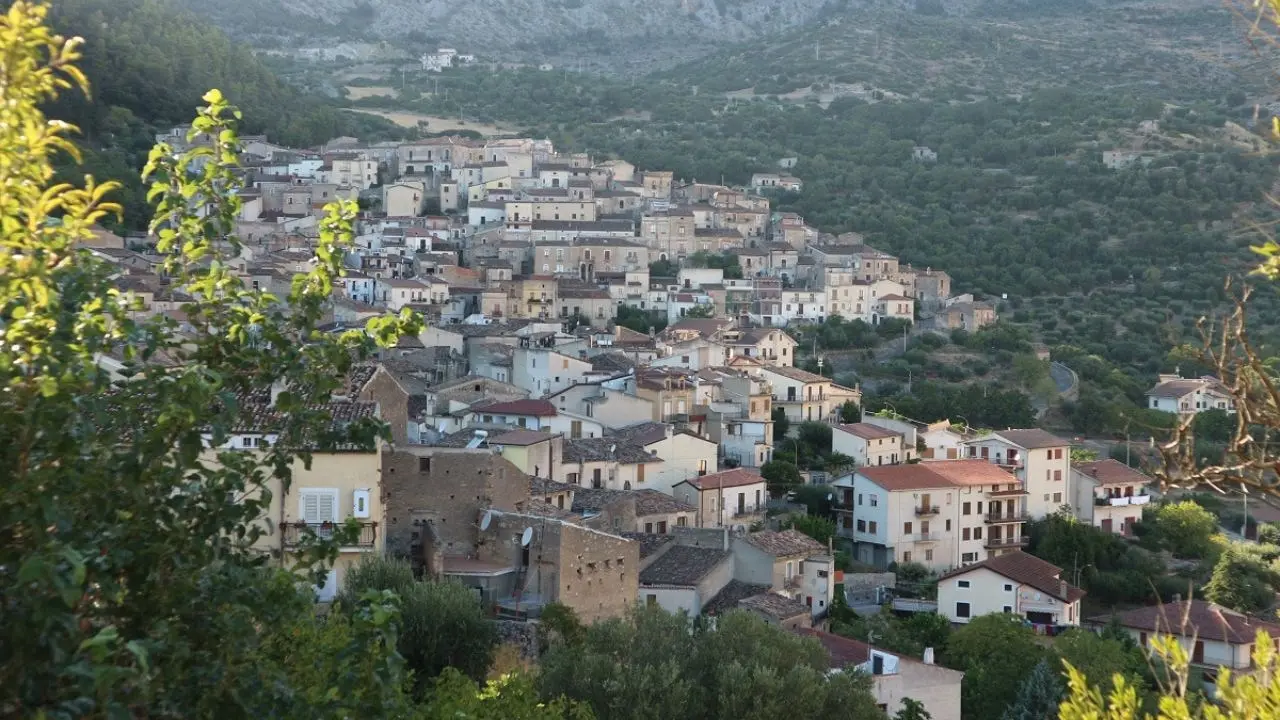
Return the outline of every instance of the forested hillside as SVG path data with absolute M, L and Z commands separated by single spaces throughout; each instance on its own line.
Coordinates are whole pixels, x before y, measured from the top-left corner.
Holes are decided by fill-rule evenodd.
M 207 89 L 218 87 L 243 110 L 245 133 L 266 133 L 272 140 L 295 146 L 312 146 L 341 135 L 391 137 L 403 132 L 378 118 L 340 110 L 323 98 L 304 95 L 277 78 L 246 48 L 232 42 L 216 27 L 165 0 L 58 0 L 51 4 L 50 21 L 58 32 L 85 37 L 83 69 L 92 86 L 93 99 L 67 92 L 49 109 L 51 114 L 79 126 L 86 154 L 84 167 L 61 166 L 68 179 L 87 173 L 126 180 L 119 198 L 126 208 L 125 226 L 140 227 L 148 214 L 137 177 L 154 140 L 155 129 L 188 121 Z

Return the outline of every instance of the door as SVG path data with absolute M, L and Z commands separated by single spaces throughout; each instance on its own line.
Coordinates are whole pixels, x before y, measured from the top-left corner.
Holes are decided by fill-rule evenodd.
M 1109 533 L 1113 533 L 1113 520 L 1110 518 L 1106 518 L 1101 521 L 1101 528 L 1103 532 Z
M 1204 645 L 1203 641 L 1197 640 L 1194 646 L 1193 653 L 1191 661 L 1194 663 L 1198 663 L 1202 664 L 1204 661 Z

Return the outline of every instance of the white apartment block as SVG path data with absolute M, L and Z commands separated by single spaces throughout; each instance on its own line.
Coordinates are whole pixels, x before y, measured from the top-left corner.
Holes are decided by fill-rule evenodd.
M 950 461 L 861 468 L 834 482 L 836 509 L 839 517 L 837 533 L 854 541 L 856 559 L 882 568 L 892 562 L 917 562 L 938 572 L 981 561 L 1024 546 L 1023 526 L 1026 519 L 1021 483 L 1007 471 L 995 465 L 977 460 Z
M 1040 429 L 1010 429 L 983 435 L 965 442 L 966 457 L 984 460 L 1006 469 L 1016 476 L 1027 495 L 1026 510 L 1035 520 L 1056 512 L 1065 505 L 1073 507 L 1073 512 L 1078 516 L 1080 511 L 1073 506 L 1074 498 L 1070 490 L 1070 442 Z

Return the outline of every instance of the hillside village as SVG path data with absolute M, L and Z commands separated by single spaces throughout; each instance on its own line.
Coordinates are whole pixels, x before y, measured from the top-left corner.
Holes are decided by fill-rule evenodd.
M 980 328 L 997 320 L 994 305 L 954 291 L 945 270 L 910 267 L 850 235 L 820 233 L 795 214 L 772 212 L 769 192 L 804 192 L 799 178 L 760 172 L 747 189 L 679 180 L 671 172 L 639 170 L 624 160 L 558 153 L 548 141 L 522 138 L 481 142 L 455 136 L 369 146 L 342 139 L 314 152 L 280 147 L 261 137 L 243 138 L 244 187 L 236 230 L 246 245 L 235 269 L 254 288 L 286 292 L 294 273 L 308 266 L 324 207 L 336 199 L 356 200 L 362 208 L 345 278 L 332 297 L 329 329 L 337 332 L 405 307 L 423 314 L 427 328 L 352 373 L 330 407 L 335 423 L 376 416 L 390 425 L 391 441 L 375 452 L 319 454 L 273 502 L 284 522 L 260 543 L 284 551 L 352 517 L 363 527 L 358 545 L 344 548 L 318 595 L 333 600 L 349 567 L 371 553 L 407 557 L 424 576 L 462 581 L 495 616 L 517 623 L 535 619 L 548 603 L 563 603 L 587 621 L 620 616 L 637 602 L 706 617 L 737 607 L 821 640 L 835 667 L 864 666 L 877 677 L 877 701 L 892 712 L 908 697 L 922 701 L 935 720 L 960 717 L 960 672 L 934 665 L 931 650 L 916 659 L 824 632 L 837 594 L 866 581 L 836 565 L 836 546 L 773 524 L 770 509 L 783 504 L 761 471 L 789 439 L 774 432 L 779 421 L 833 425 L 831 451 L 854 459 L 849 473 L 806 478 L 829 486 L 839 542 L 859 564 L 880 569 L 916 562 L 939 574 L 937 599 L 901 610 L 936 612 L 959 625 L 986 613 L 1013 613 L 1048 634 L 1082 625 L 1082 591 L 1062 569 L 1024 553 L 1026 523 L 1062 511 L 1112 534 L 1129 535 L 1148 501 L 1150 478 L 1114 460 L 1072 462 L 1070 441 L 1039 429 L 979 430 L 951 422 L 919 423 L 892 413 L 857 413 L 862 391 L 797 367 L 795 328 L 837 317 L 876 325 L 890 319 L 942 331 Z M 182 327 L 183 290 L 169 284 L 143 238 L 100 233 L 92 251 L 118 266 L 117 287 L 135 297 L 138 316 L 168 314 Z M 1186 414 L 1230 402 L 1211 382 L 1168 377 L 1151 392 L 1151 408 Z M 252 449 L 272 440 L 272 398 L 242 398 L 246 420 L 228 447 Z M 617 323 L 620 312 L 651 319 L 647 333 Z M 187 127 L 157 138 L 183 150 Z

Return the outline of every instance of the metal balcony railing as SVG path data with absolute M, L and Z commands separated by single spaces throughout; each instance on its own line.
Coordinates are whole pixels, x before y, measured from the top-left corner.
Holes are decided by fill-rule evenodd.
M 937 515 L 940 511 L 940 507 L 936 505 L 921 505 L 915 507 L 915 516 L 926 516 Z
M 283 524 L 284 540 L 285 546 L 295 546 L 301 543 L 304 538 L 311 534 L 323 539 L 333 538 L 335 532 L 344 525 L 346 521 L 340 522 L 311 523 L 299 522 L 287 523 Z M 348 547 L 375 547 L 377 534 L 377 522 L 362 521 L 357 539 L 352 543 L 343 546 Z

